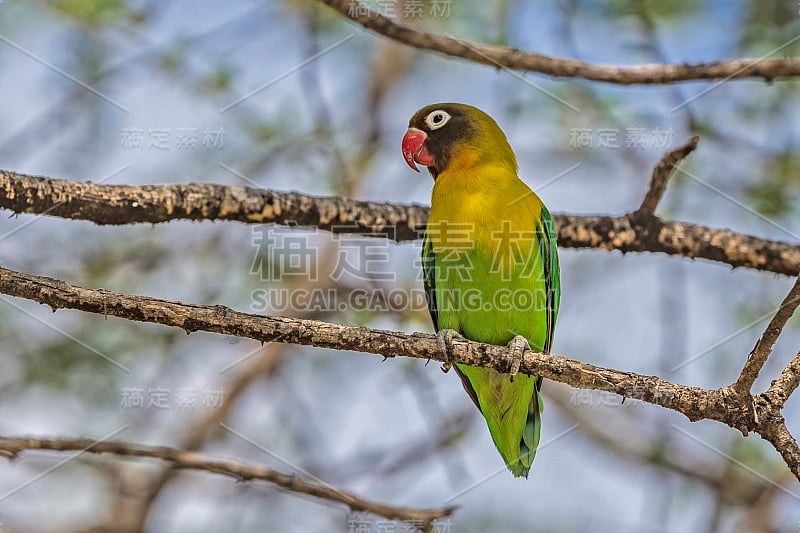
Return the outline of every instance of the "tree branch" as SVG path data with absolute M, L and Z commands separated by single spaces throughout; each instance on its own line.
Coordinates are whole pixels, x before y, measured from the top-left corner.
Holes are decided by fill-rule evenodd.
M 371 10 L 356 0 L 321 0 L 326 4 L 347 18 L 385 37 L 413 47 L 496 67 L 536 72 L 555 77 L 584 79 L 625 85 L 636 84 L 664 84 L 694 80 L 724 80 L 750 78 L 762 78 L 767 81 L 800 75 L 800 59 L 794 58 L 771 59 L 761 58 L 746 58 L 697 64 L 656 64 L 632 66 L 593 64 L 574 59 L 556 58 L 506 47 L 485 45 L 416 30 L 401 25 Z
M 688 143 L 665 154 L 660 161 L 655 167 L 653 171 L 649 188 L 641 205 L 634 215 L 640 217 L 654 216 L 655 209 L 665 193 L 667 185 L 669 180 L 677 169 L 677 165 L 698 147 L 699 137 L 695 136 L 690 139 Z
M 319 197 L 238 186 L 202 184 L 146 185 L 134 186 L 97 184 L 32 176 L 0 170 L 0 207 L 17 212 L 35 213 L 76 220 L 87 220 L 102 225 L 120 225 L 138 223 L 161 223 L 180 219 L 197 221 L 208 220 L 223 220 L 257 224 L 270 223 L 316 227 L 336 233 L 359 233 L 387 237 L 399 242 L 420 238 L 417 228 L 423 227 L 428 217 L 429 208 L 415 205 L 397 205 L 353 200 L 336 197 Z
M 335 233 L 353 233 L 385 237 L 398 242 L 419 239 L 430 209 L 417 205 L 399 205 L 362 201 L 333 197 L 319 197 L 234 186 L 201 184 L 145 185 L 140 186 L 106 185 L 30 176 L 9 171 L 0 171 L 0 207 L 19 213 L 36 213 L 76 220 L 85 220 L 104 225 L 143 223 L 161 223 L 173 220 L 224 220 L 248 223 L 270 223 L 315 227 Z M 800 274 L 800 246 L 758 238 L 728 230 L 681 222 L 663 221 L 655 217 L 640 217 L 634 213 L 618 217 L 602 216 L 554 215 L 560 246 L 568 248 L 595 248 L 628 252 L 658 252 L 692 258 L 702 258 L 731 265 L 788 275 Z
M 54 310 L 66 308 L 143 322 L 147 322 L 182 328 L 187 332 L 206 331 L 254 339 L 263 342 L 279 342 L 377 354 L 387 358 L 401 356 L 446 362 L 433 334 L 406 333 L 335 324 L 314 320 L 260 315 L 238 312 L 224 306 L 197 305 L 70 285 L 62 281 L 0 268 L 0 293 L 32 300 L 48 305 Z M 647 376 L 599 367 L 555 355 L 525 351 L 519 372 L 533 374 L 581 388 L 608 391 L 678 411 L 694 421 L 706 418 L 717 420 L 737 428 L 753 428 L 752 420 L 742 420 L 748 413 L 746 408 L 732 404 L 725 390 L 713 391 L 671 383 L 654 376 Z M 506 348 L 483 343 L 455 340 L 454 345 L 454 362 L 475 366 L 490 367 L 506 373 L 512 365 Z
M 762 437 L 773 445 L 776 450 L 782 457 L 795 477 L 800 481 L 800 448 L 795 439 L 787 429 L 784 418 L 778 413 L 770 417 L 767 423 L 762 423 L 762 428 L 759 432 Z
M 773 317 L 751 352 L 740 374 L 732 387 L 739 392 L 745 393 L 749 392 L 772 351 L 774 345 L 788 321 L 791 317 L 800 303 L 800 278 L 798 278 Z M 786 398 L 797 387 L 796 382 L 787 393 Z M 784 371 L 789 370 L 792 365 L 790 364 Z M 796 379 L 800 379 L 799 373 Z
M 217 458 L 196 452 L 183 451 L 172 448 L 149 446 L 119 441 L 97 441 L 89 439 L 53 439 L 0 437 L 0 450 L 13 458 L 22 451 L 31 450 L 75 451 L 97 454 L 110 454 L 120 457 L 137 457 L 157 459 L 168 463 L 173 467 L 186 469 L 201 470 L 233 477 L 245 481 L 257 480 L 269 482 L 285 490 L 344 504 L 355 512 L 367 512 L 390 519 L 399 520 L 420 521 L 427 525 L 436 519 L 446 517 L 454 511 L 456 507 L 449 507 L 437 509 L 420 509 L 392 506 L 364 499 L 326 484 L 282 473 L 257 465 L 250 465 L 231 460 Z
M 653 217 L 643 222 L 630 215 L 618 217 L 596 216 L 554 215 L 555 223 L 558 229 L 558 245 L 567 248 L 595 248 L 628 252 L 657 252 L 695 259 L 699 258 L 727 264 L 733 267 L 741 267 L 787 275 L 796 276 L 800 271 L 800 246 L 778 241 L 764 239 L 726 229 L 714 228 L 690 223 L 666 221 Z

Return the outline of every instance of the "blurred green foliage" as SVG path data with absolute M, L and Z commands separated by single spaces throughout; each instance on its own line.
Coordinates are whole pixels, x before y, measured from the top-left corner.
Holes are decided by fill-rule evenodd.
M 792 147 L 769 158 L 764 167 L 762 175 L 746 187 L 746 194 L 754 209 L 763 215 L 776 218 L 784 218 L 792 215 L 797 212 L 798 204 L 800 197 L 800 152 Z
M 107 26 L 123 25 L 128 24 L 138 25 L 145 22 L 145 13 L 131 9 L 125 0 L 54 0 L 45 4 L 61 16 L 87 26 L 92 29 L 100 29 Z

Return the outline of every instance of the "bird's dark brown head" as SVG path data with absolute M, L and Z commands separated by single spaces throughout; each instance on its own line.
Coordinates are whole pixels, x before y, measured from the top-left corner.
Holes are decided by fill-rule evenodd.
M 415 113 L 409 122 L 409 128 L 403 139 L 402 149 L 405 160 L 412 169 L 419 171 L 415 163 L 427 166 L 434 179 L 460 161 L 464 166 L 495 159 L 516 169 L 516 159 L 502 131 L 493 119 L 481 110 L 465 104 L 453 103 L 440 103 L 426 106 Z

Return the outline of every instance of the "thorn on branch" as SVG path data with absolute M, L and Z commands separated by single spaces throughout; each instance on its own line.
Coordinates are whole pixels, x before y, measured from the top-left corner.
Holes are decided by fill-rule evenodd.
M 10 461 L 11 461 L 15 460 L 18 456 L 18 452 L 9 450 L 0 450 L 0 456 L 1 456 Z

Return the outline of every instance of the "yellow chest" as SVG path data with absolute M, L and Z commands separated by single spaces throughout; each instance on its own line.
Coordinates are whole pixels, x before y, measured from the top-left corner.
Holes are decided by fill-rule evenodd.
M 428 225 L 429 237 L 435 250 L 442 250 L 455 247 L 463 249 L 467 243 L 480 248 L 494 248 L 497 243 L 498 236 L 510 231 L 523 232 L 535 231 L 542 205 L 537 195 L 512 173 L 502 169 L 477 168 L 469 173 L 442 173 L 437 179 L 433 188 L 430 219 Z M 531 236 L 525 235 L 523 240 L 528 240 Z

